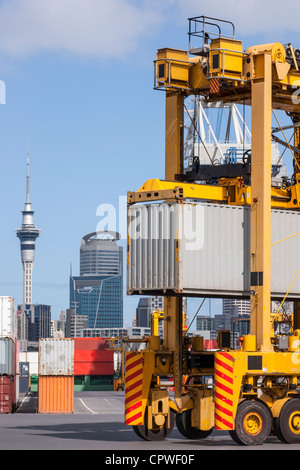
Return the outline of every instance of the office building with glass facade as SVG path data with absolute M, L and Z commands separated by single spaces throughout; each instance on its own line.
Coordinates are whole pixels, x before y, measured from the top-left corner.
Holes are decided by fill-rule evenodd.
M 99 276 L 109 277 L 121 275 L 123 270 L 123 248 L 117 245 L 116 241 L 120 238 L 118 233 L 108 231 L 99 233 L 95 232 L 91 233 L 83 237 L 81 241 L 80 254 L 80 276 L 101 275 Z
M 106 278 L 102 276 L 71 276 L 70 281 L 70 302 L 71 308 L 76 309 L 76 315 L 86 315 L 88 318 L 88 328 L 100 328 L 115 327 L 119 328 L 123 326 L 123 303 L 122 276 L 118 275 L 110 278 Z
M 87 316 L 88 320 L 88 328 L 119 328 L 123 326 L 123 248 L 117 245 L 117 241 L 120 237 L 115 232 L 106 232 L 98 233 L 94 232 L 82 238 L 80 250 L 80 276 L 70 276 L 70 308 L 76 312 L 76 316 L 79 315 Z
M 51 305 L 35 304 L 26 304 L 24 305 L 18 305 L 18 340 L 26 340 L 30 343 L 36 343 L 37 347 L 40 338 L 51 338 Z

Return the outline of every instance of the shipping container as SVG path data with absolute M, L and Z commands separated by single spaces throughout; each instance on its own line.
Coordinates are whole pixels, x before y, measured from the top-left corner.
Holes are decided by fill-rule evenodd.
M 74 365 L 74 375 L 113 375 L 114 373 L 114 366 L 112 362 L 106 362 L 108 363 L 100 362 L 75 362 Z
M 39 344 L 39 375 L 48 376 L 70 376 L 74 375 L 74 339 L 40 339 Z
M 15 341 L 15 374 L 14 378 L 15 382 L 15 388 L 14 386 L 15 393 L 13 405 L 15 407 L 17 407 L 19 403 L 20 397 L 20 377 L 19 370 L 20 366 L 19 361 L 19 344 L 17 338 Z
M 97 337 L 93 338 L 74 338 L 74 347 L 75 351 L 84 350 L 104 350 L 109 348 L 109 339 L 107 338 L 100 338 Z
M 19 362 L 19 373 L 20 377 L 29 377 L 29 363 L 27 362 Z
M 74 376 L 56 376 L 39 376 L 38 383 L 38 413 L 55 413 L 59 414 L 68 413 L 73 413 L 74 409 Z
M 13 408 L 14 411 L 17 407 L 19 403 L 19 399 L 20 395 L 19 391 L 20 383 L 20 379 L 19 374 L 14 375 L 16 376 L 11 377 L 13 381 L 13 394 L 12 398 Z
M 20 352 L 19 355 L 19 361 L 24 363 L 28 363 L 29 365 L 29 374 L 30 376 L 34 375 L 38 375 L 39 360 L 38 355 L 39 355 L 38 351 L 33 351 L 31 352 Z
M 30 391 L 33 392 L 38 392 L 38 375 L 31 375 L 30 378 L 29 383 Z
M 80 375 L 75 375 L 74 380 L 74 391 L 114 391 L 114 384 L 113 375 L 88 375 L 82 374 Z
M 19 394 L 25 396 L 23 395 L 27 395 L 29 391 L 29 377 L 23 376 L 24 377 L 19 377 Z
M 0 414 L 5 414 L 10 413 L 13 411 L 15 400 L 15 386 L 14 377 L 8 376 L 0 376 Z
M 113 375 L 114 373 L 113 350 L 75 350 L 74 355 L 74 375 Z
M 181 203 L 161 203 L 131 205 L 128 209 L 128 246 L 127 269 L 127 294 L 203 296 L 249 298 L 250 294 L 250 207 L 194 202 Z M 300 249 L 300 212 L 279 210 L 271 210 L 271 298 L 281 300 L 289 290 L 288 300 L 300 300 L 300 276 L 295 277 L 299 269 Z
M 93 362 L 108 363 L 112 363 L 113 365 L 113 350 L 75 350 L 74 353 L 74 363 L 81 362 Z
M 15 342 L 10 338 L 0 338 L 0 375 L 15 375 L 15 360 L 16 362 L 15 353 Z
M 7 337 L 15 340 L 17 335 L 17 328 L 16 305 L 13 298 L 8 296 L 0 296 L 0 337 Z

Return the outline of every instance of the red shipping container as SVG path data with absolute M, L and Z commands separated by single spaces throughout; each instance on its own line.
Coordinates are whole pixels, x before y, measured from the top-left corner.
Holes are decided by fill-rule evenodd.
M 0 376 L 0 414 L 12 413 L 13 403 L 14 391 L 15 383 L 13 377 L 9 376 Z
M 114 358 L 114 354 L 112 350 L 75 350 L 74 353 L 74 363 L 79 362 L 92 362 L 109 363 L 113 363 Z
M 108 375 L 112 376 L 114 373 L 114 368 L 113 363 L 88 362 L 75 362 L 74 367 L 74 375 Z
M 74 350 L 104 350 L 109 348 L 109 342 L 108 338 L 101 338 L 97 337 L 99 338 L 74 338 Z
M 113 350 L 108 350 L 109 344 L 109 340 L 106 338 L 74 338 L 74 375 L 114 375 L 114 354 Z

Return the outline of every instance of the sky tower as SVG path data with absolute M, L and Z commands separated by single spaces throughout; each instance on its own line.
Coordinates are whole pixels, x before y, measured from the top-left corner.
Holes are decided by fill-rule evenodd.
M 34 212 L 32 209 L 30 201 L 30 185 L 29 162 L 29 153 L 27 153 L 27 167 L 26 190 L 26 201 L 23 213 L 22 226 L 15 232 L 20 241 L 21 253 L 21 257 L 23 268 L 23 304 L 32 305 L 32 275 L 35 253 L 35 243 L 41 232 L 34 224 L 33 217 Z

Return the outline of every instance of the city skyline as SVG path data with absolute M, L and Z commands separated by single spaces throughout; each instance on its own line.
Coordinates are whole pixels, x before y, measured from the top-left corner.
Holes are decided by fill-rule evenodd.
M 236 27 L 236 37 L 243 40 L 244 50 L 251 45 L 279 41 L 283 44 L 290 42 L 299 47 L 296 17 L 288 18 L 288 8 L 279 19 L 273 4 L 266 2 L 258 8 L 261 13 L 257 19 L 254 15 L 256 0 L 246 17 L 243 4 L 233 4 L 228 8 L 221 2 L 215 1 L 209 6 L 192 0 L 157 2 L 114 0 L 107 2 L 78 1 L 78 9 L 72 9 L 66 0 L 18 2 L 12 0 L 8 2 L 0 1 L 0 23 L 2 33 L 0 43 L 0 79 L 6 83 L 6 104 L 0 105 L 1 133 L 0 155 L 4 175 L 1 187 L 2 198 L 6 201 L 1 215 L 6 224 L 1 232 L 1 248 L 0 290 L 2 295 L 11 295 L 20 304 L 22 299 L 23 275 L 19 249 L 14 231 L 19 223 L 19 214 L 24 192 L 24 158 L 26 151 L 26 140 L 30 138 L 31 197 L 34 202 L 36 227 L 42 227 L 43 235 L 38 242 L 38 253 L 34 266 L 33 302 L 52 306 L 52 319 L 59 318 L 60 311 L 67 309 L 69 290 L 69 268 L 72 263 L 74 272 L 79 272 L 79 244 L 83 234 L 93 232 L 102 218 L 96 208 L 103 204 L 111 204 L 116 210 L 118 221 L 119 197 L 126 198 L 127 192 L 136 190 L 149 178 L 164 178 L 164 150 L 165 96 L 153 90 L 153 63 L 158 48 L 167 47 L 188 49 L 188 17 L 200 15 L 215 16 L 212 12 L 218 11 L 218 16 L 233 21 Z M 124 296 L 124 323 L 130 325 L 138 303 L 138 296 Z M 53 4 L 61 6 L 59 18 L 49 13 Z M 199 306 L 200 299 L 191 301 L 190 319 Z M 85 13 L 88 5 L 96 10 L 88 18 Z M 120 27 L 110 31 L 112 21 Z M 121 239 L 121 243 L 126 254 L 126 240 Z M 208 302 L 204 302 L 202 313 L 208 308 Z M 284 159 L 290 160 L 290 155 L 285 151 Z M 82 18 L 86 20 L 78 33 Z M 124 294 L 126 280 L 124 275 Z

